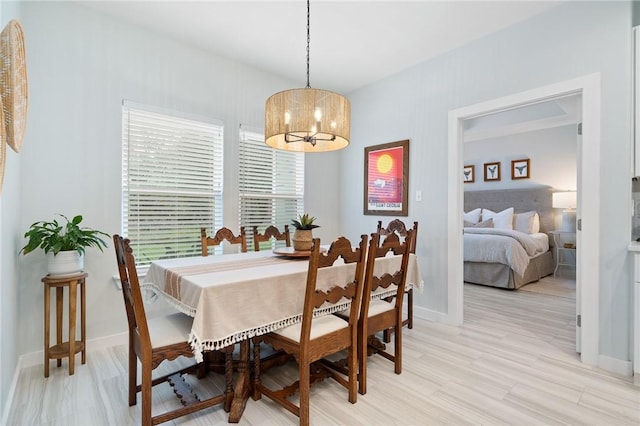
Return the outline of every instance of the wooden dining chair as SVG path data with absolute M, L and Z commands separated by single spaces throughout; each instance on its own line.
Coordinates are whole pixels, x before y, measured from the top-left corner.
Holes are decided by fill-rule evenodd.
M 221 245 L 223 241 L 227 241 L 231 244 L 240 244 L 240 250 L 243 254 L 247 252 L 247 242 L 245 228 L 243 227 L 240 228 L 240 233 L 237 237 L 228 227 L 223 227 L 216 231 L 214 236 L 212 237 L 207 236 L 205 228 L 201 228 L 201 242 L 202 256 L 208 256 L 209 252 L 207 247 Z
M 320 239 L 314 238 L 308 268 L 302 322 L 253 338 L 254 358 L 254 386 L 253 399 L 258 400 L 263 394 L 276 402 L 297 416 L 301 425 L 309 425 L 309 408 L 310 386 L 313 381 L 331 377 L 348 389 L 348 400 L 354 404 L 357 399 L 357 331 L 359 307 L 361 303 L 367 240 L 367 235 L 362 235 L 360 245 L 354 249 L 348 239 L 341 237 L 333 242 L 327 252 L 320 252 Z M 263 385 L 260 376 L 261 369 L 260 348 L 261 341 L 293 356 L 299 364 L 299 380 L 278 390 L 271 389 Z M 347 264 L 355 264 L 347 282 L 330 282 L 333 286 L 327 291 L 317 288 L 319 270 L 332 266 L 340 258 Z M 349 372 L 346 378 L 320 361 L 325 357 L 339 352 L 348 349 L 347 363 Z M 343 300 L 343 297 L 351 301 L 351 311 L 348 321 L 331 314 L 313 316 L 318 307 L 330 313 L 332 306 Z M 299 390 L 299 406 L 286 399 Z
M 258 233 L 258 226 L 253 226 L 253 237 L 254 251 L 260 251 L 260 243 L 268 241 L 272 239 L 272 238 L 277 241 L 285 241 L 286 247 L 290 247 L 291 245 L 289 226 L 287 225 L 284 226 L 284 232 L 281 233 L 278 228 L 273 225 L 269 225 L 265 230 L 263 234 Z
M 394 370 L 396 374 L 400 374 L 402 370 L 402 337 L 403 317 L 402 312 L 410 250 L 414 230 L 408 230 L 405 238 L 402 242 L 396 233 L 391 233 L 379 244 L 380 236 L 376 233 L 372 234 L 367 255 L 364 287 L 358 329 L 359 392 L 365 395 L 367 384 L 367 355 L 377 353 L 394 362 Z M 401 257 L 398 268 L 390 272 L 376 272 L 375 267 L 377 260 L 386 256 L 390 252 Z M 387 330 L 393 330 L 394 340 L 393 353 L 386 351 L 386 347 L 375 337 L 376 333 Z M 396 297 L 389 299 L 371 298 L 376 291 L 389 288 L 393 285 L 397 287 Z
M 406 239 L 408 230 L 404 222 L 398 219 L 393 219 L 384 229 L 382 226 L 382 221 L 378 221 L 377 226 L 377 233 L 381 236 L 386 236 L 394 233 Z M 414 303 L 413 288 L 408 288 L 405 290 L 407 297 L 407 318 L 403 320 L 403 325 L 406 325 L 409 329 L 413 329 L 413 307 Z M 413 233 L 412 241 L 410 241 L 410 253 L 415 254 L 416 250 L 417 240 L 418 222 L 414 220 L 413 229 L 412 227 Z M 389 342 L 390 340 L 388 332 L 385 334 L 384 341 Z
M 187 340 L 190 332 L 193 318 L 178 312 L 162 317 L 147 319 L 133 254 L 129 241 L 116 234 L 113 238 L 129 329 L 129 387 L 128 394 L 129 406 L 137 405 L 137 392 L 142 392 L 141 424 L 145 426 L 159 424 L 221 403 L 225 411 L 229 412 L 233 398 L 233 381 L 232 347 L 224 349 L 225 357 L 225 392 L 201 401 L 182 377 L 183 374 L 196 372 L 201 379 L 207 373 L 204 363 L 195 364 L 161 377 L 152 378 L 152 373 L 164 360 L 171 361 L 180 356 L 194 357 L 193 351 Z M 183 407 L 152 416 L 152 388 L 157 385 L 168 381 Z M 141 365 L 141 385 L 137 384 L 138 359 Z

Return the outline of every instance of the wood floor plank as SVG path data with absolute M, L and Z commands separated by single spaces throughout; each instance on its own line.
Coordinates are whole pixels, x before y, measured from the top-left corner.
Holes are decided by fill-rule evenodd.
M 316 425 L 559 425 L 640 425 L 640 388 L 632 378 L 615 376 L 603 370 L 582 364 L 575 350 L 575 282 L 559 277 L 549 277 L 515 292 L 474 285 L 464 285 L 465 325 L 456 327 L 416 319 L 412 330 L 404 329 L 403 372 L 396 376 L 391 362 L 379 356 L 370 357 L 368 363 L 368 394 L 359 396 L 356 404 L 348 403 L 346 389 L 328 378 L 311 388 L 311 424 Z M 52 367 L 50 377 L 44 379 L 42 366 L 24 368 L 21 372 L 9 416 L 9 425 L 62 425 L 67 426 L 140 425 L 140 406 L 129 407 L 127 401 L 127 350 L 124 345 L 110 348 L 89 351 L 87 365 L 76 365 L 76 375 L 68 377 L 66 359 L 60 368 Z M 240 425 L 272 425 L 297 424 L 297 418 L 268 399 L 257 401 L 248 400 Z M 218 406 L 164 424 L 169 425 L 227 425 L 227 414 Z M 224 384 L 221 376 L 213 375 L 202 380 L 188 375 L 186 379 L 200 397 L 218 394 Z M 157 412 L 180 405 L 167 384 L 154 390 L 153 405 Z M 265 381 L 285 383 L 297 377 L 296 363 L 291 362 L 265 374 Z M 158 374 L 186 365 L 190 360 L 178 359 L 173 364 L 161 365 Z

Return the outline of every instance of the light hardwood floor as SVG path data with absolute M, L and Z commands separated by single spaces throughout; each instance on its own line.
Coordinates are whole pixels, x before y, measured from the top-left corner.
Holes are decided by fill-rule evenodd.
M 332 380 L 326 380 L 311 387 L 311 424 L 374 425 L 479 425 L 640 425 L 640 387 L 634 385 L 632 378 L 616 377 L 604 371 L 581 364 L 574 350 L 575 304 L 569 284 L 561 280 L 554 286 L 553 279 L 548 279 L 524 291 L 509 291 L 465 284 L 465 324 L 461 327 L 453 327 L 417 319 L 413 330 L 404 330 L 403 373 L 395 376 L 390 362 L 378 356 L 369 357 L 369 391 L 353 405 L 348 402 L 346 390 Z M 65 360 L 61 368 L 52 367 L 50 378 L 44 379 L 42 366 L 27 367 L 21 373 L 17 392 L 9 418 L 10 425 L 139 425 L 139 406 L 128 407 L 126 395 L 126 346 L 89 352 L 87 365 L 77 365 L 75 375 L 69 378 Z M 297 418 L 264 397 L 259 401 L 249 400 L 240 424 L 263 425 L 297 424 Z M 227 417 L 220 407 L 213 408 L 166 424 L 193 425 L 226 424 Z M 221 376 L 199 381 L 191 376 L 187 379 L 202 397 L 222 384 Z M 168 386 L 154 394 L 154 408 L 160 410 L 178 403 Z M 292 364 L 267 372 L 265 380 L 278 379 L 276 373 L 292 377 L 297 373 Z M 558 292 L 557 285 L 569 287 Z M 560 293 L 562 297 L 546 294 L 550 292 Z

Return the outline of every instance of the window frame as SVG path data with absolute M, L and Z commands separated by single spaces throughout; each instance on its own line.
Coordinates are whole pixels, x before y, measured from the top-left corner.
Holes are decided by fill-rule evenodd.
M 205 227 L 209 232 L 222 226 L 224 207 L 224 126 L 222 121 L 168 110 L 125 100 L 122 105 L 122 168 L 121 221 L 122 235 L 130 238 L 137 265 L 144 274 L 152 261 L 164 258 L 188 257 L 200 254 L 200 228 Z M 140 214 L 134 214 L 135 208 Z

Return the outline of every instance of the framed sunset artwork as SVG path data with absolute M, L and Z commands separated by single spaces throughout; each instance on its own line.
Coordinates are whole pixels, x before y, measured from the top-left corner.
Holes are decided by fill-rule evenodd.
M 408 216 L 409 139 L 397 142 L 365 147 L 364 168 L 364 215 L 383 215 Z

